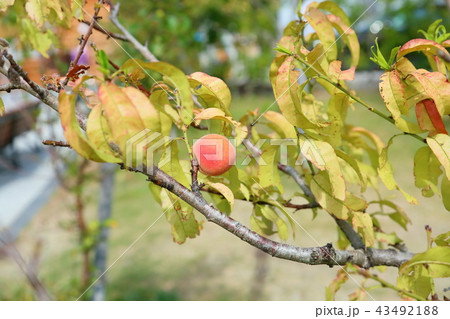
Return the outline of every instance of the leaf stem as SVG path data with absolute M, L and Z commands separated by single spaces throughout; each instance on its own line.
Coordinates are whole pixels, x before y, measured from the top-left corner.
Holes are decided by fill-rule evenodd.
M 357 273 L 361 275 L 366 278 L 369 278 L 378 282 L 382 285 L 382 287 L 388 288 L 396 291 L 399 293 L 415 299 L 419 301 L 426 301 L 427 299 L 415 294 L 401 289 L 379 277 L 379 276 L 375 274 L 371 274 L 369 271 L 359 268 L 357 268 Z
M 387 121 L 395 125 L 395 121 L 390 117 L 386 115 L 380 111 L 369 105 L 369 104 L 350 92 L 350 91 L 346 89 L 340 84 L 333 81 L 316 69 L 313 64 L 308 63 L 308 62 L 295 54 L 291 54 L 295 59 L 304 64 L 317 73 L 317 77 L 329 83 L 335 87 L 355 101 L 366 108 L 370 111 L 381 117 Z M 409 135 L 424 143 L 426 143 L 423 138 L 416 134 L 403 132 L 405 134 Z

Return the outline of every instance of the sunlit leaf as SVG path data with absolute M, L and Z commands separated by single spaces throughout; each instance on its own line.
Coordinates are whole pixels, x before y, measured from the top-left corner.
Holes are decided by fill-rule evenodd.
M 425 146 L 417 150 L 417 151 L 414 157 L 414 169 L 415 183 L 416 187 L 421 188 L 423 196 L 429 197 L 433 195 L 437 189 L 438 179 L 442 172 L 440 168 L 440 164 L 435 155 L 434 155 L 429 147 Z
M 310 26 L 314 29 L 324 48 L 326 57 L 327 57 L 328 61 L 333 61 L 337 59 L 337 45 L 335 42 L 335 35 L 334 30 L 332 25 L 328 19 L 325 13 L 318 9 L 313 7 L 314 6 L 309 6 L 306 11 L 304 15 Z
M 59 106 L 60 118 L 66 140 L 77 153 L 86 158 L 95 161 L 100 162 L 104 161 L 97 153 L 93 147 L 88 141 L 86 137 L 82 131 L 78 123 L 75 110 L 76 96 L 75 94 L 68 94 L 63 90 L 59 95 Z
M 194 88 L 200 85 L 204 87 L 209 91 L 208 93 L 212 94 L 218 101 L 220 105 L 222 110 L 224 111 L 227 116 L 232 116 L 229 110 L 231 103 L 231 93 L 228 87 L 224 81 L 219 78 L 211 76 L 205 73 L 201 72 L 196 72 L 189 76 L 190 80 L 194 80 L 196 85 Z M 203 98 L 200 94 L 199 99 Z
M 327 170 L 330 180 L 333 196 L 341 200 L 345 200 L 346 187 L 342 172 L 335 152 L 331 145 L 323 141 L 310 139 L 300 134 L 299 139 L 300 150 L 303 156 L 310 161 L 316 167 L 321 170 Z
M 447 211 L 450 211 L 450 183 L 449 179 L 444 176 L 441 183 L 441 191 L 443 203 Z
M 234 202 L 234 195 L 232 191 L 225 185 L 221 183 L 206 182 L 206 184 L 219 192 L 228 202 L 232 211 L 233 210 Z
M 434 136 L 426 138 L 427 143 L 441 164 L 444 168 L 447 178 L 450 179 L 450 137 L 445 134 L 438 134 Z
M 400 191 L 409 203 L 417 205 L 417 201 L 414 197 L 407 193 L 401 188 L 399 186 L 395 180 L 393 168 L 391 164 L 388 160 L 388 150 L 390 146 L 391 146 L 393 142 L 393 137 L 389 141 L 387 146 L 382 149 L 379 155 L 378 171 L 380 178 L 389 190 L 396 189 Z
M 352 223 L 353 227 L 358 230 L 359 233 L 362 234 L 366 246 L 372 246 L 375 241 L 375 237 L 374 233 L 372 220 L 369 214 L 356 211 L 353 214 Z

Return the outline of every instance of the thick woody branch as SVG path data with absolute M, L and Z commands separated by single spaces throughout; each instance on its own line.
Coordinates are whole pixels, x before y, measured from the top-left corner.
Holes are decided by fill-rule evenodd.
M 109 18 L 110 18 L 111 22 L 121 31 L 124 36 L 141 54 L 144 58 L 151 62 L 157 62 L 159 61 L 149 50 L 146 46 L 141 44 L 119 21 L 117 16 L 119 11 L 120 5 L 120 3 L 116 3 L 112 8 L 112 10 Z
M 170 176 L 156 167 L 153 167 L 152 174 L 147 173 L 147 168 L 145 167 L 141 170 L 130 168 L 129 170 L 141 173 L 148 176 L 148 180 L 168 190 L 196 209 L 205 216 L 207 220 L 216 224 L 228 231 L 249 244 L 275 257 L 312 265 L 324 264 L 329 266 L 340 265 L 344 265 L 348 262 L 365 268 L 381 265 L 398 267 L 403 263 L 411 259 L 414 254 L 402 252 L 392 249 L 373 249 L 366 253 L 362 250 L 335 250 L 330 243 L 322 247 L 303 248 L 290 245 L 271 240 L 258 234 L 220 211 L 211 205 L 200 195 L 186 188 Z

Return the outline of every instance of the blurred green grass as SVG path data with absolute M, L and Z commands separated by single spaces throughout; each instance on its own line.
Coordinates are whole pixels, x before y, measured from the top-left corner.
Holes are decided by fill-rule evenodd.
M 251 299 L 250 291 L 254 284 L 254 270 L 260 260 L 255 258 L 255 249 L 213 224 L 205 222 L 200 237 L 189 240 L 181 246 L 172 241 L 169 226 L 164 216 L 151 228 L 147 229 L 163 212 L 151 196 L 144 176 L 118 171 L 114 194 L 113 217 L 119 225 L 111 230 L 108 266 L 120 258 L 107 273 L 107 300 L 244 300 Z M 17 243 L 19 250 L 26 256 L 30 256 L 36 239 L 42 240 L 43 247 L 39 272 L 40 277 L 56 299 L 73 300 L 79 296 L 80 258 L 77 248 L 77 236 L 74 226 L 68 229 L 60 225 L 73 224 L 74 216 L 70 211 L 70 197 L 60 189 L 23 232 Z M 418 198 L 420 206 L 412 206 L 406 203 L 399 192 L 381 191 L 390 197 L 396 195 L 395 202 L 405 209 L 413 222 L 408 233 L 399 229 L 386 219 L 386 231 L 396 231 L 415 252 L 423 251 L 426 247 L 425 225 L 429 224 L 437 234 L 447 231 L 450 219 L 437 196 L 425 199 L 415 187 L 412 172 L 413 155 L 420 143 L 408 136 L 397 137 L 389 153 L 393 163 L 397 180 L 401 186 Z M 269 257 L 263 259 L 268 271 L 261 298 L 269 300 L 322 300 L 325 296 L 325 288 L 335 276 L 335 270 L 322 266 L 309 266 Z M 290 238 L 288 243 L 305 247 L 321 245 L 337 240 L 336 227 L 332 219 L 322 211 L 314 221 L 309 210 L 295 213 L 294 218 L 301 226 L 296 229 L 296 239 Z M 14 262 L 4 256 L 0 261 L 1 300 L 34 299 L 34 294 Z M 367 128 L 375 132 L 386 142 L 389 136 L 397 132 L 397 128 L 356 104 L 348 116 L 349 123 Z M 277 110 L 272 94 L 235 96 L 232 102 L 232 113 L 237 119 L 250 109 L 255 108 Z M 238 202 L 231 216 L 248 226 L 251 207 L 248 203 Z M 87 217 L 91 220 L 96 219 L 96 184 L 86 189 L 92 199 L 86 207 Z M 337 300 L 346 300 L 348 294 L 356 290 L 361 279 L 356 276 L 355 281 L 350 280 L 337 295 Z M 399 297 L 394 292 L 384 289 L 369 291 L 375 300 L 395 300 Z M 362 92 L 361 97 L 381 110 L 385 111 L 377 92 Z M 397 270 L 392 268 L 381 275 L 385 278 L 393 280 Z M 120 256 L 134 240 L 145 231 L 143 236 L 124 256 Z M 295 188 L 291 180 L 286 179 L 288 191 Z M 202 215 L 196 213 L 197 219 L 205 221 Z

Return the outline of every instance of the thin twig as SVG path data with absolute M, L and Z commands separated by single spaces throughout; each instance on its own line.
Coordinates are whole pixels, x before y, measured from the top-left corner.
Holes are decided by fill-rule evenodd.
M 62 147 L 71 148 L 70 144 L 66 143 L 68 142 L 62 141 L 44 140 L 42 143 L 42 144 L 57 147 Z
M 123 35 L 118 33 L 111 32 L 107 30 L 102 26 L 100 26 L 98 22 L 94 20 L 95 21 L 94 24 L 93 28 L 98 31 L 106 35 L 108 39 L 109 38 L 112 38 L 127 42 L 129 42 L 129 39 Z M 85 25 L 90 25 L 92 21 L 82 20 L 78 20 L 82 23 L 87 24 Z
M 31 286 L 35 292 L 38 300 L 42 300 L 47 301 L 52 300 L 44 285 L 42 283 L 38 278 L 36 274 L 32 268 L 25 260 L 21 254 L 13 243 L 7 242 L 0 238 L 0 244 L 4 245 L 5 249 L 8 254 L 16 263 L 19 267 L 22 272 L 26 277 Z
M 141 54 L 146 59 L 151 62 L 157 62 L 159 61 L 149 50 L 146 46 L 141 44 L 119 21 L 117 16 L 118 16 L 119 9 L 120 7 L 120 3 L 116 3 L 112 8 L 112 10 L 109 18 L 112 23 L 121 31 L 124 36 Z
M 89 27 L 85 35 L 82 36 L 82 40 L 78 49 L 77 54 L 75 58 L 70 64 L 70 66 L 65 79 L 63 82 L 63 86 L 67 85 L 70 79 L 68 75 L 72 69 L 78 65 L 79 60 L 81 57 L 84 51 L 84 49 L 92 33 L 96 20 L 100 18 L 98 14 L 101 8 L 100 4 L 104 2 L 102 0 L 98 0 L 97 3 L 99 4 L 95 9 L 93 17 L 89 25 Z

